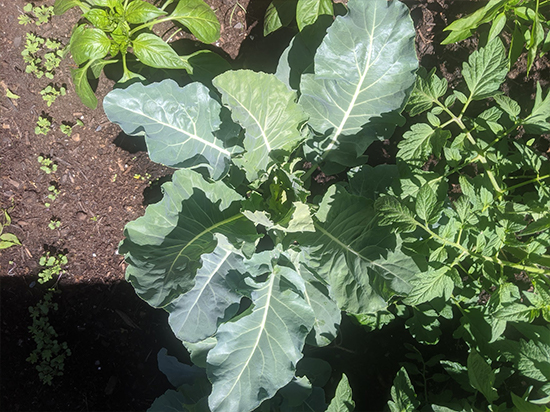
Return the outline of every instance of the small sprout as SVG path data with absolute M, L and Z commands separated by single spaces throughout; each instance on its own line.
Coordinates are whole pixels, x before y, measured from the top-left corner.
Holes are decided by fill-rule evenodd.
M 56 172 L 57 170 L 57 164 L 55 164 L 51 158 L 43 156 L 38 156 L 37 160 L 40 164 L 41 165 L 40 170 L 44 171 L 46 174 L 50 174 Z
M 93 222 L 97 222 L 98 219 L 97 216 L 93 216 L 89 219 L 92 220 Z
M 48 187 L 48 191 L 51 193 L 47 196 L 51 201 L 55 201 L 60 192 L 58 188 L 57 188 L 55 184 L 53 184 Z
M 37 135 L 42 134 L 47 135 L 47 134 L 51 127 L 51 121 L 47 118 L 46 117 L 40 116 L 37 122 L 37 126 L 35 128 L 35 134 Z
M 62 86 L 58 88 L 52 85 L 47 85 L 44 89 L 40 91 L 40 93 L 42 95 L 42 99 L 46 101 L 48 107 L 50 107 L 55 101 L 59 96 L 64 96 L 66 93 L 66 89 Z
M 26 25 L 31 23 L 34 21 L 37 26 L 47 23 L 54 14 L 53 10 L 53 6 L 47 6 L 43 5 L 34 7 L 31 3 L 27 3 L 23 8 L 24 14 L 18 16 L 19 24 Z
M 11 92 L 11 90 L 7 88 L 6 89 L 6 97 L 10 98 L 11 99 L 18 99 L 21 97 Z
M 58 229 L 61 225 L 61 223 L 59 219 L 50 219 L 50 221 L 48 225 L 49 229 L 53 230 Z
M 112 178 L 112 180 L 111 178 L 112 182 L 116 182 L 116 180 L 118 175 L 119 174 L 115 173 Z

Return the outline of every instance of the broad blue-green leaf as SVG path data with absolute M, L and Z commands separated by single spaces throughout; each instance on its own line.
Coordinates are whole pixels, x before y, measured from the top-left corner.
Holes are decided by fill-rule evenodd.
M 175 390 L 169 389 L 164 394 L 157 398 L 155 400 L 147 412 L 181 412 L 186 410 L 186 404 L 187 398 L 180 392 Z
M 508 72 L 508 62 L 506 56 L 506 51 L 502 42 L 498 37 L 490 42 L 485 47 L 478 50 L 471 54 L 467 62 L 464 63 L 462 73 L 471 94 L 471 99 L 475 100 L 479 100 L 494 96 L 497 93 L 501 83 L 503 83 Z
M 497 390 L 494 387 L 495 375 L 493 371 L 482 356 L 476 351 L 472 349 L 468 357 L 467 364 L 469 381 L 471 386 L 483 394 L 490 404 L 498 398 Z
M 305 292 L 304 296 L 307 302 L 313 310 L 315 317 L 315 322 L 306 342 L 310 345 L 321 347 L 328 345 L 337 337 L 341 318 L 341 312 L 336 303 L 330 296 L 330 286 L 322 279 L 318 277 L 303 264 L 296 264 L 297 270 L 305 283 Z
M 312 233 L 303 233 L 289 238 L 296 240 L 303 251 L 303 263 L 310 270 L 330 285 L 332 295 L 340 309 L 356 314 L 371 313 L 386 308 L 388 300 L 394 295 L 406 296 L 411 288 L 410 280 L 414 277 L 416 266 L 414 261 L 399 250 L 399 243 L 395 235 L 376 226 L 377 215 L 373 207 L 373 202 L 361 197 L 351 195 L 339 186 L 331 186 L 324 197 L 314 218 L 316 231 Z
M 185 384 L 192 384 L 195 379 L 203 377 L 206 377 L 206 373 L 204 369 L 194 365 L 189 365 L 179 362 L 176 357 L 168 355 L 168 352 L 166 348 L 162 348 L 157 355 L 157 361 L 159 370 L 164 374 L 172 386 L 177 388 Z
M 141 0 L 132 0 L 128 5 L 125 11 L 125 17 L 127 22 L 133 24 L 141 24 L 158 17 L 166 14 L 166 12 L 145 1 Z
M 165 42 L 159 37 L 151 33 L 141 33 L 132 41 L 133 51 L 137 58 L 144 64 L 156 68 L 179 69 L 184 69 L 192 73 L 192 68 L 189 64 L 186 59 L 182 58 Z
M 195 278 L 195 284 L 191 290 L 173 301 L 165 309 L 169 314 L 169 323 L 174 333 L 180 340 L 194 343 L 203 340 L 208 337 L 214 335 L 220 322 L 231 318 L 237 312 L 239 302 L 242 296 L 237 290 L 246 270 L 242 261 L 242 255 L 235 251 L 223 236 L 219 236 L 216 248 L 212 253 L 201 255 L 202 266 L 197 272 Z
M 207 373 L 213 385 L 212 393 L 209 398 L 209 405 L 212 412 L 246 412 L 254 410 L 264 400 L 272 397 L 281 388 L 290 382 L 294 376 L 296 365 L 302 356 L 301 352 L 306 337 L 313 325 L 315 319 L 313 311 L 304 298 L 305 285 L 298 273 L 290 267 L 280 265 L 277 261 L 276 252 L 268 251 L 256 255 L 247 263 L 250 273 L 254 276 L 268 275 L 267 280 L 254 282 L 251 286 L 253 290 L 251 294 L 252 306 L 251 312 L 235 321 L 223 324 L 218 328 L 216 345 L 207 355 Z
M 350 386 L 349 381 L 346 375 L 342 373 L 342 377 L 336 389 L 335 396 L 331 401 L 328 407 L 327 412 L 350 412 L 354 411 L 355 407 L 355 403 L 352 398 L 352 390 Z
M 204 43 L 210 44 L 218 40 L 220 36 L 220 24 L 213 10 L 202 0 L 179 0 L 174 11 L 167 17 L 180 23 L 190 30 L 191 33 L 199 40 Z
M 539 82 L 537 84 L 537 90 L 533 109 L 530 115 L 522 122 L 526 131 L 529 133 L 538 134 L 546 133 L 550 132 L 550 91 L 547 91 L 546 97 L 543 98 L 543 92 Z
M 299 0 L 296 9 L 296 19 L 299 31 L 301 31 L 308 25 L 314 24 L 317 20 L 320 15 L 333 15 L 334 12 L 332 0 Z
M 438 77 L 435 73 L 435 68 L 428 74 L 424 68 L 420 68 L 418 72 L 414 88 L 407 103 L 406 111 L 409 111 L 411 116 L 415 116 L 427 110 L 431 109 L 434 104 L 437 103 L 440 98 L 446 94 L 448 84 L 446 79 Z
M 207 183 L 199 173 L 186 169 L 181 169 L 174 173 L 172 181 L 163 185 L 164 197 L 160 202 L 148 206 L 145 215 L 127 224 L 125 230 L 125 238 L 119 248 L 119 252 L 124 255 L 127 263 L 126 278 L 131 282 L 139 296 L 155 307 L 165 306 L 181 295 L 191 290 L 195 283 L 195 275 L 200 266 L 200 257 L 204 254 L 210 253 L 217 247 L 213 233 L 220 233 L 226 236 L 232 244 L 238 248 L 253 249 L 256 235 L 254 226 L 239 212 L 241 196 L 221 182 Z
M 355 135 L 362 131 L 363 126 L 373 120 L 378 119 L 384 114 L 401 110 L 414 83 L 414 73 L 418 64 L 414 48 L 414 28 L 406 6 L 398 1 L 389 2 L 385 0 L 349 1 L 349 13 L 345 16 L 338 16 L 317 51 L 315 58 L 315 74 L 306 74 L 302 75 L 300 103 L 311 117 L 309 123 L 314 130 L 327 137 L 314 144 L 317 154 L 327 157 L 324 153 L 340 147 L 344 141 L 349 161 L 361 156 L 366 148 L 377 137 L 364 134 Z
M 449 298 L 454 288 L 454 283 L 452 278 L 450 272 L 456 270 L 443 267 L 438 269 L 430 269 L 426 272 L 419 273 L 410 283 L 414 286 L 405 300 L 405 303 L 411 305 L 418 305 L 422 303 L 427 302 L 439 297 L 443 297 L 446 301 Z
M 244 142 L 245 151 L 240 159 L 234 159 L 235 163 L 243 167 L 250 181 L 255 180 L 261 171 L 267 170 L 274 162 L 272 156 L 291 152 L 303 138 L 298 128 L 306 119 L 306 115 L 296 102 L 296 93 L 288 89 L 281 81 L 271 74 L 259 73 L 248 70 L 238 70 L 224 73 L 214 79 L 213 84 L 222 93 L 222 102 L 231 109 L 233 120 L 239 123 L 246 131 Z
M 382 164 L 375 167 L 364 165 L 358 170 L 348 172 L 349 189 L 350 193 L 367 198 L 371 200 L 375 200 L 380 197 L 380 195 L 387 193 L 392 183 L 398 179 L 398 168 L 394 165 Z
M 190 167 L 200 165 L 208 167 L 213 178 L 217 179 L 223 174 L 227 166 L 231 152 L 214 134 L 221 124 L 220 117 L 221 105 L 209 96 L 209 90 L 200 83 L 193 83 L 181 88 L 171 79 L 145 86 L 139 82 L 125 89 L 115 89 L 104 98 L 104 110 L 111 121 L 120 125 L 127 134 L 137 134 L 144 131 L 149 155 L 153 161 L 172 167 Z
M 75 30 L 71 38 L 70 45 L 70 51 L 74 60 L 77 65 L 87 62 L 88 60 L 103 59 L 109 52 L 111 41 L 103 31 L 99 29 L 86 27 L 79 30 Z
M 391 396 L 392 400 L 388 401 L 388 406 L 391 412 L 412 412 L 416 411 L 420 404 L 416 396 L 415 390 L 412 384 L 405 368 L 401 367 L 396 376 L 393 382 L 393 385 L 391 389 Z

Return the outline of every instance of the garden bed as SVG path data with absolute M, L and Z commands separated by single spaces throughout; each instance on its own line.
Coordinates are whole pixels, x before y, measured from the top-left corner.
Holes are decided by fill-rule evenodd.
M 163 346 L 185 363 L 189 356 L 170 330 L 165 311 L 153 309 L 138 297 L 124 278 L 125 265 L 117 250 L 125 224 L 144 214 L 145 206 L 159 199 L 160 185 L 173 171 L 150 161 L 139 138 L 126 136 L 119 127 L 109 122 L 101 106 L 102 99 L 113 86 L 113 81 L 101 75 L 96 93 L 100 104 L 96 110 L 87 109 L 76 96 L 70 78 L 71 59 L 64 59 L 52 80 L 27 74 L 21 55 L 28 31 L 66 43 L 79 15 L 75 9 L 41 26 L 17 24 L 24 3 L 7 1 L 2 6 L 0 48 L 2 90 L 0 132 L 0 205 L 11 215 L 12 223 L 4 230 L 17 236 L 22 245 L 0 251 L 2 399 L 1 409 L 7 411 L 72 411 L 76 410 L 129 411 L 145 410 L 171 385 L 157 367 L 157 353 Z M 339 372 L 339 360 L 352 354 L 357 361 L 354 371 L 346 371 L 353 387 L 370 389 L 353 393 L 358 410 L 381 410 L 387 402 L 394 377 L 404 357 L 401 339 L 393 339 L 403 327 L 398 322 L 383 330 L 367 334 L 350 322 L 344 322 L 340 339 L 323 355 Z M 222 25 L 221 38 L 216 44 L 220 54 L 235 66 L 274 72 L 278 57 L 292 36 L 291 31 L 281 30 L 262 41 L 262 21 L 268 1 L 209 1 Z M 57 287 L 62 292 L 54 297 L 59 309 L 49 315 L 61 342 L 66 342 L 72 353 L 66 358 L 64 375 L 54 379 L 51 386 L 43 385 L 33 365 L 25 361 L 35 346 L 28 328 L 32 322 L 27 309 L 42 299 L 45 290 L 38 281 L 39 259 L 48 251 L 52 254 L 62 253 L 68 259 Z M 436 67 L 453 88 L 461 78 L 461 64 L 478 45 L 475 38 L 457 45 L 441 46 L 443 28 L 458 17 L 479 7 L 475 2 L 434 0 L 430 1 L 407 1 L 417 29 L 416 45 L 420 64 L 428 68 Z M 524 55 L 508 76 L 505 88 L 529 101 L 533 99 L 537 81 L 545 88 L 550 85 L 550 66 L 547 59 L 538 59 L 527 78 Z M 396 130 L 393 139 L 369 147 L 369 164 L 393 163 L 400 135 L 406 127 Z M 49 108 L 39 92 L 51 82 L 67 89 Z M 49 119 L 53 126 L 47 135 L 35 134 L 38 116 Z M 39 156 L 52 159 L 58 168 L 52 174 L 40 169 Z M 62 124 L 74 125 L 70 136 L 61 131 Z M 369 342 L 391 341 L 391 345 L 369 345 Z M 20 98 L 6 98 L 7 90 Z M 320 186 L 331 180 L 319 178 Z

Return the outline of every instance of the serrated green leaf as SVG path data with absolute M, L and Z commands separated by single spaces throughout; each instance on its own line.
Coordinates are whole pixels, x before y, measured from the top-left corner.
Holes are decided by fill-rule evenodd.
M 520 113 L 521 109 L 518 103 L 512 99 L 505 95 L 495 95 L 494 98 L 497 103 L 500 107 L 503 110 L 510 115 L 512 119 L 516 118 Z
M 235 159 L 235 163 L 243 167 L 250 181 L 255 180 L 261 171 L 266 171 L 274 162 L 273 155 L 289 154 L 303 138 L 298 128 L 307 118 L 301 107 L 297 105 L 295 92 L 291 91 L 278 79 L 273 74 L 259 73 L 248 70 L 239 70 L 223 73 L 214 79 L 213 84 L 222 93 L 222 102 L 231 109 L 233 119 L 245 129 L 244 147 L 245 151 L 240 159 Z
M 498 36 L 502 31 L 506 24 L 507 18 L 505 12 L 502 12 L 493 20 L 491 24 L 491 28 L 489 32 L 488 39 L 487 41 L 489 42 Z
M 412 289 L 404 301 L 407 305 L 416 305 L 433 300 L 433 299 L 442 297 L 446 300 L 448 300 L 455 286 L 452 278 L 450 272 L 457 270 L 444 267 L 437 269 L 430 269 L 426 272 L 419 273 L 411 281 Z
M 483 394 L 489 403 L 491 403 L 497 399 L 498 395 L 494 387 L 495 376 L 494 372 L 481 355 L 476 351 L 472 349 L 468 357 L 467 364 L 469 381 L 471 386 Z
M 336 301 L 340 309 L 356 314 L 373 313 L 387 307 L 389 299 L 395 295 L 406 296 L 410 289 L 410 279 L 413 277 L 416 265 L 412 259 L 401 252 L 398 239 L 386 230 L 379 229 L 375 224 L 377 215 L 367 199 L 351 195 L 342 188 L 332 186 L 323 199 L 314 219 L 316 231 L 290 237 L 289 239 L 296 240 L 303 252 L 304 264 L 314 273 L 330 285 L 331 295 Z
M 196 38 L 202 42 L 208 44 L 212 43 L 218 40 L 220 36 L 220 24 L 213 10 L 202 0 L 179 0 L 174 10 L 169 16 L 170 19 L 178 22 L 187 27 Z
M 298 0 L 296 11 L 296 19 L 299 31 L 302 31 L 307 25 L 311 25 L 315 23 L 320 15 L 330 15 L 332 16 L 334 12 L 332 0 Z
M 531 113 L 522 123 L 527 133 L 540 134 L 550 132 L 550 90 L 543 99 L 543 92 L 539 82 L 537 85 L 534 107 Z
M 443 78 L 441 80 L 435 73 L 435 69 L 432 69 L 428 75 L 423 67 L 417 73 L 417 77 L 415 85 L 405 109 L 409 112 L 411 116 L 415 116 L 431 108 L 440 98 L 446 94 L 448 84 L 447 80 Z
M 352 390 L 349 383 L 347 376 L 343 373 L 342 377 L 336 389 L 335 396 L 331 401 L 328 407 L 327 412 L 350 412 L 354 411 L 355 407 L 355 403 L 352 398 Z
M 419 191 L 417 196 L 416 203 L 416 212 L 418 216 L 422 219 L 428 224 L 432 224 L 436 222 L 439 218 L 441 214 L 442 208 L 442 204 L 438 202 L 436 194 L 429 184 L 422 186 Z
M 536 316 L 536 308 L 517 303 L 513 303 L 508 305 L 507 305 L 496 311 L 493 315 L 497 318 L 501 320 L 515 322 L 526 322 L 530 323 Z
M 550 382 L 550 344 L 546 342 L 531 340 L 527 341 L 520 339 L 520 351 L 517 357 L 517 367 L 522 374 L 527 377 L 542 382 Z
M 115 89 L 106 96 L 104 102 L 104 110 L 110 120 L 120 125 L 127 134 L 136 134 L 141 131 L 145 131 L 147 146 L 151 160 L 172 167 L 190 167 L 201 165 L 208 167 L 213 178 L 217 179 L 225 172 L 232 150 L 224 148 L 224 143 L 217 138 L 214 132 L 221 126 L 220 115 L 221 105 L 209 96 L 209 90 L 201 83 L 191 83 L 181 89 L 173 79 L 145 86 L 139 82 L 125 89 Z
M 102 30 L 94 28 L 88 28 L 84 28 L 76 31 L 72 35 L 69 48 L 73 58 L 76 64 L 79 65 L 91 60 L 102 59 L 109 53 L 111 42 L 107 35 Z
M 422 164 L 427 160 L 430 154 L 439 155 L 446 141 L 451 137 L 451 133 L 447 130 L 443 130 L 438 128 L 434 129 L 426 123 L 418 123 L 412 125 L 410 130 L 404 133 L 402 141 L 398 145 L 399 149 L 398 156 L 404 160 L 417 163 Z
M 414 218 L 413 212 L 405 206 L 396 198 L 392 196 L 381 196 L 375 203 L 375 208 L 379 213 L 381 218 L 379 224 L 385 226 L 393 226 L 403 232 L 411 232 L 415 230 L 418 224 Z
M 190 291 L 195 283 L 195 275 L 200 266 L 200 257 L 214 250 L 217 242 L 213 234 L 220 233 L 226 236 L 233 245 L 250 253 L 258 236 L 253 225 L 239 212 L 241 196 L 221 182 L 207 183 L 199 173 L 186 169 L 181 169 L 174 173 L 172 181 L 163 185 L 164 196 L 161 201 L 148 207 L 144 216 L 127 224 L 125 228 L 125 238 L 119 246 L 119 253 L 124 254 L 127 264 L 126 277 L 133 285 L 137 294 L 154 307 L 164 307 L 182 294 Z
M 237 312 L 239 302 L 242 296 L 238 291 L 239 285 L 246 273 L 242 255 L 231 247 L 227 239 L 220 235 L 217 239 L 218 243 L 215 250 L 209 254 L 205 254 L 201 256 L 202 267 L 197 271 L 193 288 L 170 303 L 165 309 L 169 314 L 169 323 L 174 333 L 180 340 L 193 343 L 204 340 L 215 333 L 219 323 L 225 319 L 229 319 Z
M 493 96 L 498 93 L 498 89 L 508 73 L 508 65 L 506 57 L 506 52 L 502 42 L 498 37 L 490 42 L 483 48 L 472 53 L 469 58 L 467 63 L 464 63 L 462 73 L 471 94 L 470 97 L 473 100 L 481 100 Z
M 401 367 L 393 381 L 393 385 L 391 389 L 391 399 L 388 403 L 388 406 L 391 412 L 414 412 L 421 405 L 416 396 L 415 390 L 412 384 L 405 368 Z
M 251 313 L 235 321 L 221 325 L 216 335 L 218 344 L 207 354 L 207 374 L 214 387 L 208 401 L 211 412 L 224 411 L 252 411 L 264 400 L 270 398 L 282 387 L 289 383 L 294 376 L 296 365 L 302 356 L 301 352 L 306 337 L 314 324 L 314 315 L 312 310 L 303 298 L 304 284 L 299 275 L 290 267 L 278 265 L 272 252 L 268 251 L 256 255 L 247 265 L 250 272 L 254 277 L 269 274 L 267 280 L 251 285 L 253 289 L 251 296 L 253 307 Z
M 140 24 L 156 18 L 163 15 L 167 14 L 166 12 L 143 0 L 132 0 L 128 5 L 125 11 L 125 17 L 127 22 L 131 24 Z
M 323 140 L 310 142 L 317 154 L 328 158 L 331 150 L 338 148 L 339 157 L 334 162 L 347 164 L 363 154 L 366 148 L 376 137 L 375 131 L 356 136 L 369 121 L 384 120 L 382 115 L 401 111 L 414 80 L 414 72 L 418 64 L 414 50 L 414 29 L 406 6 L 400 2 L 388 2 L 383 0 L 349 2 L 349 13 L 345 16 L 338 16 L 328 31 L 315 56 L 315 74 L 303 74 L 300 86 L 301 93 L 300 102 L 310 117 L 309 123 L 318 133 L 323 134 Z
M 182 69 L 192 72 L 192 68 L 186 60 L 181 57 L 166 43 L 159 37 L 151 33 L 141 33 L 132 41 L 133 51 L 136 56 L 142 63 L 155 68 Z

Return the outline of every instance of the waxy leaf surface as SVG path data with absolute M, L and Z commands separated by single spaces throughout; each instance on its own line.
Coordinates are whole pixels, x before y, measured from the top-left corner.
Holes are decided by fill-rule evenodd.
M 327 136 L 316 147 L 319 154 L 338 148 L 347 151 L 351 160 L 360 156 L 376 136 L 366 136 L 348 137 L 358 134 L 366 123 L 375 118 L 380 118 L 382 114 L 401 110 L 415 79 L 414 72 L 418 65 L 414 48 L 414 28 L 406 6 L 398 1 L 371 0 L 349 2 L 349 14 L 337 17 L 317 51 L 315 58 L 315 74 L 304 74 L 300 85 L 302 94 L 300 102 L 310 117 L 309 123 L 315 131 Z
M 126 277 L 136 289 L 136 293 L 154 307 L 164 307 L 182 294 L 190 291 L 195 283 L 195 275 L 200 266 L 200 259 L 203 254 L 213 252 L 217 243 L 213 233 L 220 233 L 226 236 L 232 244 L 239 249 L 247 246 L 248 241 L 252 246 L 257 237 L 254 226 L 239 211 L 240 196 L 221 182 L 208 183 L 197 173 L 187 169 L 175 171 L 172 181 L 163 185 L 164 196 L 161 201 L 148 207 L 144 216 L 127 224 L 125 230 L 126 238 L 119 247 L 119 253 L 124 254 L 127 264 Z
M 255 255 L 247 265 L 250 273 L 254 276 L 268 275 L 265 281 L 250 282 L 252 306 L 252 310 L 234 322 L 223 323 L 218 329 L 216 346 L 207 354 L 207 373 L 213 386 L 209 401 L 211 412 L 224 411 L 246 412 L 254 410 L 264 400 L 273 397 L 278 390 L 290 382 L 294 376 L 297 362 L 302 358 L 302 350 L 306 337 L 314 323 L 314 312 L 304 299 L 305 285 L 298 273 L 291 267 L 278 264 L 272 256 L 278 252 L 268 251 Z
M 231 153 L 213 133 L 220 127 L 220 104 L 210 97 L 208 89 L 200 83 L 191 83 L 181 89 L 174 80 L 166 80 L 146 86 L 138 82 L 125 89 L 115 89 L 104 98 L 104 110 L 111 121 L 120 125 L 127 134 L 136 134 L 144 132 L 150 158 L 154 161 L 174 168 L 202 165 L 208 167 L 213 178 L 218 178 L 224 172 Z

